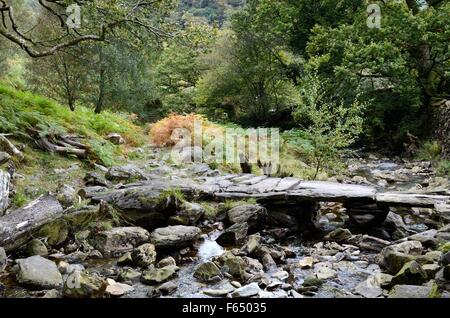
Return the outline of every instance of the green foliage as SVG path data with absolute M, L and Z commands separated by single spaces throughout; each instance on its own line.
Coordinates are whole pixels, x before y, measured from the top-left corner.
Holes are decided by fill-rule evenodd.
M 38 95 L 20 91 L 4 85 L 0 84 L 0 132 L 4 133 L 17 132 L 22 132 L 26 133 L 28 128 L 37 128 L 43 136 L 50 136 L 70 133 L 82 136 L 92 148 L 95 159 L 101 159 L 99 160 L 108 166 L 114 162 L 113 158 L 120 154 L 120 148 L 103 139 L 108 133 L 115 132 L 120 133 L 131 145 L 140 145 L 143 141 L 143 134 L 141 128 L 133 124 L 128 116 L 124 114 L 113 113 L 108 111 L 101 114 L 94 114 L 91 110 L 84 107 L 80 107 L 73 112 L 66 108 L 51 100 Z
M 437 141 L 426 141 L 421 147 L 418 151 L 417 155 L 417 159 L 422 160 L 434 161 L 438 161 L 441 158 L 442 148 L 441 144 Z
M 402 140 L 408 131 L 419 136 L 424 136 L 424 124 L 431 114 L 427 104 L 430 97 L 448 91 L 448 87 L 442 86 L 442 81 L 446 81 L 448 65 L 449 51 L 445 49 L 448 36 L 448 28 L 445 28 L 450 10 L 450 3 L 443 4 L 438 8 L 431 7 L 413 15 L 404 1 L 380 3 L 382 12 L 382 24 L 380 29 L 367 28 L 365 6 L 353 13 L 353 21 L 333 26 L 319 25 L 314 28 L 306 49 L 308 60 L 306 68 L 318 69 L 320 78 L 328 82 L 328 90 L 341 99 L 350 100 L 354 98 L 358 87 L 362 87 L 359 98 L 371 105 L 365 109 L 365 134 L 375 141 L 382 139 L 386 145 L 400 146 Z M 433 62 L 427 58 L 434 55 Z
M 154 74 L 161 104 L 160 115 L 164 116 L 172 112 L 176 112 L 182 114 L 186 114 L 195 110 L 196 106 L 193 100 L 195 94 L 197 81 L 205 68 L 201 61 L 201 57 L 208 52 L 215 41 L 217 29 L 204 24 L 189 23 L 187 27 L 169 42 L 165 43 L 164 48 L 156 63 Z
M 302 103 L 294 113 L 294 118 L 303 126 L 305 135 L 308 142 L 304 142 L 303 150 L 311 156 L 315 163 L 316 170 L 313 179 L 317 177 L 319 170 L 323 167 L 331 168 L 336 160 L 342 154 L 342 150 L 353 144 L 362 131 L 363 120 L 361 116 L 361 112 L 366 105 L 358 100 L 358 96 L 349 104 L 342 100 L 336 100 L 326 94 L 325 86 L 315 74 L 311 74 L 304 81 L 301 89 L 302 93 Z
M 448 160 L 443 159 L 441 160 L 440 160 L 435 164 L 436 168 L 436 174 L 439 176 L 449 176 L 450 174 L 450 161 Z

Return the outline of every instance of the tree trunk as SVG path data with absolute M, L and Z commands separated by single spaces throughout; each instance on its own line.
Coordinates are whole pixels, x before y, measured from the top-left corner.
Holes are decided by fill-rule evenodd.
M 4 247 L 6 251 L 10 251 L 26 243 L 31 237 L 33 231 L 38 229 L 42 226 L 62 216 L 63 212 L 63 209 L 61 205 L 54 197 L 47 195 L 48 196 L 43 196 L 30 203 L 26 206 L 10 213 L 10 214 L 0 217 L 0 246 Z
M 3 215 L 4 211 L 8 208 L 9 202 L 9 191 L 10 179 L 10 175 L 2 170 L 0 170 L 0 216 Z
M 97 114 L 101 113 L 102 109 L 103 109 L 105 89 L 106 73 L 105 66 L 103 60 L 103 51 L 101 47 L 100 48 L 100 53 L 99 51 L 100 61 L 100 73 L 99 90 L 99 94 L 98 99 L 96 104 L 95 113 Z

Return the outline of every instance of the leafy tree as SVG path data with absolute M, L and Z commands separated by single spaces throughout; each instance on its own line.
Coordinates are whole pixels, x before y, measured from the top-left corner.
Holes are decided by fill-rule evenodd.
M 160 99 L 162 104 L 161 114 L 166 114 L 172 112 L 189 113 L 195 110 L 196 106 L 193 100 L 196 88 L 196 84 L 206 67 L 201 61 L 201 57 L 208 53 L 215 41 L 216 35 L 216 29 L 205 24 L 191 23 L 173 39 L 169 42 L 165 43 L 163 51 L 155 63 L 154 75 L 159 92 Z
M 198 84 L 198 93 L 196 99 L 199 104 L 210 112 L 226 114 L 229 119 L 239 121 L 244 124 L 261 125 L 269 125 L 278 121 L 275 116 L 292 107 L 296 104 L 297 93 L 292 83 L 287 77 L 278 57 L 274 55 L 270 47 L 275 47 L 275 43 L 271 46 L 260 40 L 259 35 L 251 30 L 252 20 L 238 14 L 233 21 L 233 31 L 223 31 L 221 38 L 211 54 L 205 59 L 209 65 L 210 70 L 204 74 Z
M 327 94 L 326 87 L 320 78 L 313 74 L 305 77 L 301 87 L 302 100 L 301 105 L 294 113 L 295 119 L 301 123 L 302 129 L 302 134 L 310 142 L 309 146 L 304 144 L 302 146 L 315 165 L 315 173 L 313 179 L 316 179 L 319 172 L 324 167 L 330 169 L 335 167 L 344 149 L 353 144 L 362 132 L 362 128 L 363 120 L 361 116 L 362 112 L 366 105 L 360 102 L 358 96 L 350 103 L 332 98 Z
M 119 0 L 115 1 L 103 0 L 89 1 L 67 0 L 29 0 L 25 2 L 13 0 L 0 0 L 0 35 L 17 45 L 32 57 L 42 57 L 51 55 L 66 48 L 74 46 L 84 42 L 102 42 L 115 37 L 117 33 L 124 29 L 131 30 L 136 33 L 143 30 L 156 36 L 163 36 L 166 34 L 159 27 L 162 18 L 174 9 L 175 0 L 157 0 L 153 1 L 133 0 Z M 41 31 L 41 22 L 34 13 L 46 16 L 45 29 L 49 28 L 53 31 L 49 34 Z
M 414 134 L 419 135 L 426 133 L 425 124 L 430 121 L 432 114 L 430 103 L 433 97 L 450 94 L 449 86 L 450 54 L 448 46 L 449 31 L 446 27 L 450 10 L 450 3 L 442 3 L 437 7 L 430 6 L 416 11 L 403 2 L 388 2 L 385 6 L 380 3 L 382 10 L 382 24 L 380 29 L 369 29 L 366 24 L 367 16 L 365 10 L 355 12 L 354 22 L 333 27 L 316 26 L 307 47 L 308 59 L 306 69 L 318 69 L 320 78 L 328 81 L 327 91 L 332 92 L 336 97 L 346 100 L 354 99 L 357 86 L 363 86 L 363 92 L 360 97 L 363 101 L 371 101 L 366 110 L 366 132 L 370 136 L 384 140 L 387 145 L 399 145 L 404 135 L 409 131 Z

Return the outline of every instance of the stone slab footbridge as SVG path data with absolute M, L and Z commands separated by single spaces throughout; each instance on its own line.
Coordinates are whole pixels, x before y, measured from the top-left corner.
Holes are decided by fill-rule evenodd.
M 421 207 L 434 208 L 443 213 L 450 212 L 450 196 L 447 192 L 433 193 L 424 191 L 415 193 L 407 192 L 383 192 L 372 186 L 319 181 L 307 181 L 292 177 L 280 178 L 247 174 L 232 174 L 214 177 L 203 177 L 195 179 L 170 178 L 164 179 L 158 178 L 128 185 L 121 189 L 107 190 L 97 187 L 82 189 L 81 194 L 86 198 L 91 198 L 95 203 L 103 200 L 112 204 L 119 209 L 125 211 L 138 218 L 143 213 L 161 209 L 161 193 L 176 189 L 180 191 L 189 199 L 214 200 L 239 200 L 254 199 L 262 205 L 267 207 L 269 214 L 281 210 L 291 215 L 303 215 L 303 219 L 308 220 L 315 216 L 319 202 L 341 202 L 345 208 L 351 222 L 357 225 L 369 227 L 379 225 L 384 222 L 390 207 Z
M 232 174 L 223 176 L 189 178 L 177 177 L 146 176 L 145 180 L 130 184 L 113 186 L 99 185 L 87 186 L 79 191 L 80 196 L 95 203 L 108 202 L 136 224 L 148 228 L 155 228 L 167 222 L 168 215 L 178 208 L 182 199 L 177 195 L 180 191 L 185 199 L 196 201 L 246 200 L 252 198 L 267 208 L 269 218 L 282 228 L 285 221 L 295 219 L 298 223 L 297 229 L 314 227 L 314 219 L 317 214 L 319 202 L 342 202 L 351 222 L 361 227 L 374 227 L 384 222 L 391 206 L 433 208 L 442 213 L 450 213 L 450 195 L 445 190 L 438 193 L 419 192 L 415 193 L 399 192 L 382 192 L 371 186 L 315 181 L 306 181 L 293 177 L 279 178 L 246 174 Z M 94 206 L 90 209 L 63 208 L 53 195 L 44 195 L 23 207 L 0 217 L 0 245 L 8 251 L 20 246 L 33 237 L 33 233 L 43 226 L 61 218 L 68 218 L 98 212 L 98 208 Z

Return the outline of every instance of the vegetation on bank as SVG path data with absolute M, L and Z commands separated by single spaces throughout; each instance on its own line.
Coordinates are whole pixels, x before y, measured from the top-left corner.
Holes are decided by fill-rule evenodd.
M 142 127 L 133 123 L 133 115 L 129 114 L 106 111 L 101 114 L 95 114 L 90 108 L 80 107 L 73 111 L 48 98 L 25 91 L 18 90 L 0 83 L 0 124 L 0 133 L 11 133 L 17 136 L 26 135 L 30 129 L 37 129 L 42 136 L 73 134 L 82 137 L 100 163 L 110 167 L 125 151 L 125 147 L 114 145 L 105 139 L 109 133 L 120 133 L 128 146 L 134 146 L 141 145 L 145 139 Z

